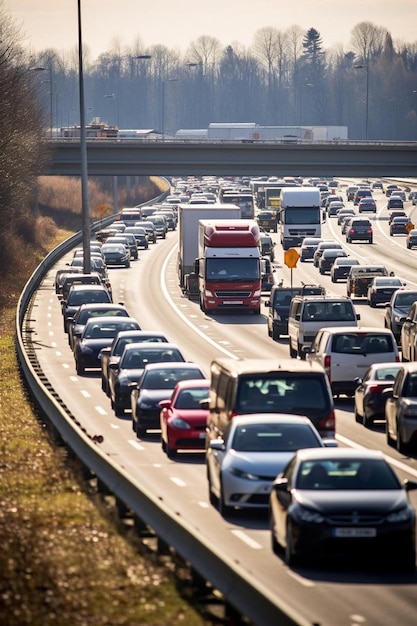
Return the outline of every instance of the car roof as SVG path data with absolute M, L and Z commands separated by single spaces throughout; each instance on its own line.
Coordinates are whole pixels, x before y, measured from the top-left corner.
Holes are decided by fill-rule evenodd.
M 306 416 L 283 413 L 254 413 L 252 414 L 247 414 L 239 416 L 235 416 L 233 419 L 233 425 L 235 426 L 246 425 L 254 423 L 279 423 L 298 424 L 302 423 L 311 426 L 313 425 L 310 419 Z
M 331 327 L 324 327 L 319 330 L 323 331 L 327 331 L 331 334 L 357 333 L 364 334 L 373 333 L 377 333 L 385 335 L 392 335 L 392 330 L 378 326 L 339 326 L 335 327 L 333 326 Z
M 165 369 L 169 367 L 171 369 L 185 369 L 194 370 L 198 369 L 198 370 L 202 371 L 202 369 L 197 363 L 185 362 L 164 362 L 162 363 L 153 363 L 146 365 L 145 369 L 146 371 L 153 370 L 157 370 L 162 368 Z M 166 346 L 166 344 L 163 345 Z
M 100 325 L 101 324 L 105 324 L 109 323 L 114 324 L 118 322 L 125 324 L 131 322 L 138 324 L 134 318 L 123 316 L 95 316 L 88 319 L 86 323 L 86 327 L 88 326 L 92 326 L 96 324 Z
M 185 389 L 203 387 L 209 389 L 210 387 L 210 380 L 206 378 L 201 379 L 188 379 L 179 381 L 176 385 L 176 390 L 180 390 Z
M 326 447 L 322 448 L 307 448 L 298 450 L 295 454 L 298 460 L 316 460 L 320 459 L 327 460 L 335 459 L 339 460 L 344 458 L 348 460 L 353 459 L 376 460 L 386 460 L 385 455 L 380 450 L 360 448 L 362 449 L 343 447 L 333 447 L 331 448 Z
M 177 350 L 181 351 L 178 345 L 173 343 L 167 342 L 145 342 L 137 341 L 137 342 L 126 344 L 125 348 L 124 348 L 126 352 L 131 351 L 137 349 L 141 347 L 146 348 L 146 350 L 161 350 L 165 351 L 172 350 Z

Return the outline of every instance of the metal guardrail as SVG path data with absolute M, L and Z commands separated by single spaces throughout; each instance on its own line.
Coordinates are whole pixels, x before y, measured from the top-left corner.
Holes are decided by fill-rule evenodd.
M 146 523 L 166 545 L 170 546 L 206 580 L 222 593 L 228 603 L 258 626 L 270 626 L 275 623 L 284 626 L 310 626 L 311 623 L 298 614 L 282 599 L 270 593 L 254 576 L 243 570 L 240 565 L 225 558 L 224 553 L 199 538 L 198 530 L 192 527 L 178 512 L 174 512 L 128 474 L 100 449 L 100 445 L 89 435 L 66 409 L 36 366 L 36 353 L 30 350 L 30 333 L 25 334 L 25 324 L 34 294 L 40 286 L 45 275 L 59 259 L 82 240 L 81 231 L 61 244 L 48 254 L 29 279 L 19 299 L 16 316 L 16 349 L 24 377 L 37 403 L 50 420 L 65 442 L 86 467 L 90 469 L 104 485 L 140 519 Z M 92 230 L 108 225 L 114 220 L 114 215 L 92 226 Z

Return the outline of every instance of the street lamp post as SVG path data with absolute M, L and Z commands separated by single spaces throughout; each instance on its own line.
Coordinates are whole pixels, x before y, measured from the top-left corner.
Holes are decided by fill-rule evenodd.
M 365 140 L 368 140 L 368 129 L 369 109 L 369 62 L 365 64 L 359 64 L 354 66 L 354 69 L 364 69 L 366 72 L 366 85 L 365 108 Z

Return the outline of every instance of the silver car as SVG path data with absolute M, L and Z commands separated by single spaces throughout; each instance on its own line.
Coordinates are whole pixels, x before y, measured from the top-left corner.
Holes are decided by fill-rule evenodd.
M 273 481 L 299 448 L 325 447 L 325 445 L 337 445 L 335 440 L 323 440 L 310 420 L 306 417 L 287 414 L 249 414 L 244 416 L 236 416 L 230 422 L 224 432 L 224 438 L 211 440 L 206 451 L 206 460 L 210 502 L 217 505 L 222 515 L 230 514 L 236 508 L 264 508 L 268 506 L 270 493 Z

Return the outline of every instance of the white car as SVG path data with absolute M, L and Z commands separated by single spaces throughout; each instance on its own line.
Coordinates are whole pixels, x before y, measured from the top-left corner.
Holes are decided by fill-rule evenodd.
M 221 515 L 231 513 L 234 509 L 253 508 L 264 508 L 268 506 L 270 493 L 273 481 L 298 449 L 337 445 L 334 439 L 322 439 L 309 418 L 287 414 L 262 414 L 235 416 L 224 431 L 224 438 L 214 439 L 209 442 L 206 454 L 207 474 L 209 486 L 209 496 L 211 504 L 217 504 Z

